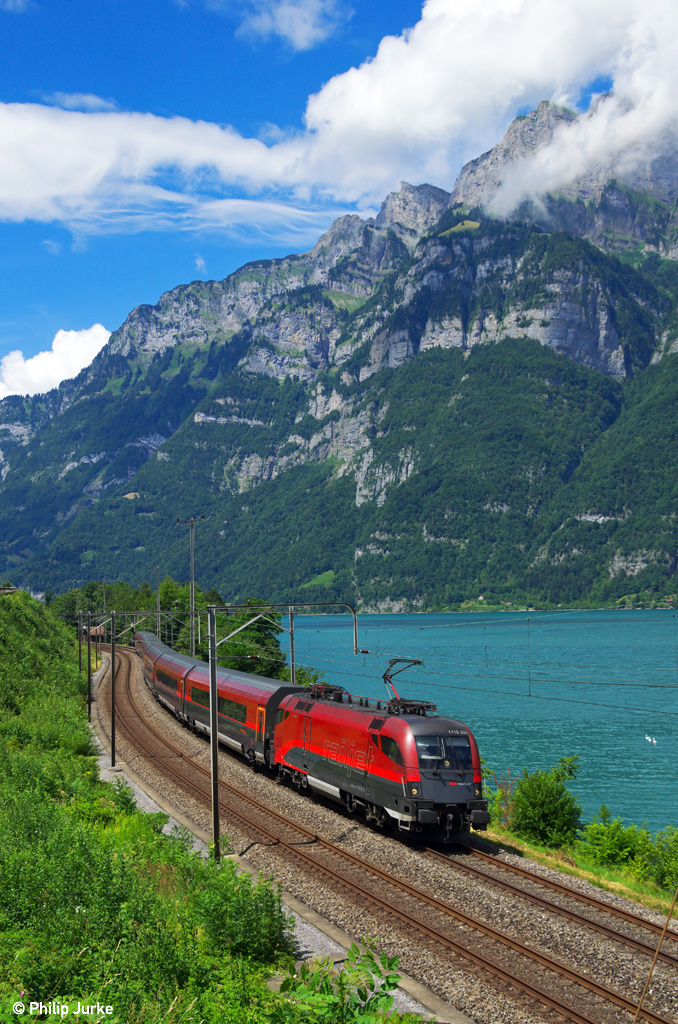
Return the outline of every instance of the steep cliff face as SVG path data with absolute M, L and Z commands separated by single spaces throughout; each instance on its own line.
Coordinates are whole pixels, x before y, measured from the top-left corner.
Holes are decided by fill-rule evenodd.
M 650 154 L 621 153 L 606 164 L 594 164 L 584 175 L 562 183 L 554 193 L 542 194 L 520 204 L 509 216 L 542 224 L 547 230 L 566 230 L 586 238 L 607 251 L 632 251 L 639 247 L 647 251 L 657 251 L 671 259 L 678 257 L 678 219 L 675 208 L 678 197 L 678 136 L 665 131 Z M 517 172 L 541 148 L 550 144 L 559 130 L 586 116 L 543 101 L 534 111 L 513 121 L 500 143 L 462 168 L 452 191 L 451 202 L 489 208 L 505 178 Z
M 552 142 L 555 130 L 563 124 L 571 124 L 578 116 L 568 109 L 543 101 L 535 110 L 524 116 L 514 119 L 501 142 L 490 150 L 466 164 L 459 174 L 452 192 L 452 203 L 464 203 L 471 207 L 488 205 L 501 184 L 507 168 L 530 156 L 540 148 Z
M 420 352 L 436 347 L 469 349 L 476 345 L 493 344 L 509 337 L 530 337 L 579 363 L 621 379 L 649 361 L 660 333 L 659 319 L 647 310 L 651 303 L 657 311 L 660 300 L 637 274 L 601 257 L 585 243 L 531 231 L 521 226 L 499 233 L 493 223 L 477 223 L 459 233 L 450 228 L 418 243 L 417 257 L 392 284 L 389 305 L 358 312 L 353 319 L 351 345 L 335 356 L 340 363 L 363 351 L 359 380 L 384 368 L 401 365 Z M 619 327 L 631 309 L 634 331 Z
M 156 306 L 138 306 L 110 339 L 108 350 L 112 355 L 149 357 L 181 342 L 205 345 L 215 340 L 226 341 L 247 326 L 261 325 L 264 335 L 274 313 L 281 308 L 280 298 L 315 284 L 359 301 L 370 296 L 380 276 L 398 267 L 408 253 L 402 238 L 411 246 L 435 223 L 449 202 L 449 193 L 431 186 L 414 187 L 403 183 L 401 191 L 386 199 L 377 218 L 363 219 L 356 215 L 347 215 L 336 220 L 308 253 L 282 259 L 249 264 L 221 282 L 194 282 L 165 293 Z
M 432 229 L 449 206 L 451 198 L 450 193 L 430 185 L 413 186 L 406 182 L 401 182 L 399 190 L 386 198 L 374 222 L 377 229 L 391 229 L 412 249 L 420 239 Z
M 652 193 L 640 191 L 613 179 L 602 186 L 596 199 L 586 202 L 581 199 L 573 200 L 561 195 L 543 197 L 540 216 L 547 227 L 567 231 L 585 238 L 603 250 L 621 254 L 656 253 L 671 260 L 678 260 L 678 220 L 674 203 L 664 202 L 653 197 Z

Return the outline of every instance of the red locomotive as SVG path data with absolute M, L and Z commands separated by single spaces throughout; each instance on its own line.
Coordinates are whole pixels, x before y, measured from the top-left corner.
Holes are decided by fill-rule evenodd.
M 328 686 L 293 687 L 274 679 L 218 668 L 217 675 L 219 737 L 226 745 L 303 787 L 340 802 L 351 812 L 359 811 L 374 824 L 394 823 L 400 831 L 448 840 L 468 829 L 485 830 L 490 817 L 483 797 L 480 761 L 476 742 L 469 728 L 458 720 L 437 716 L 434 704 L 395 698 L 386 701 L 354 697 L 341 688 Z M 176 653 L 149 632 L 138 632 L 134 644 L 143 661 L 145 679 L 155 696 L 184 723 L 209 734 L 209 665 Z

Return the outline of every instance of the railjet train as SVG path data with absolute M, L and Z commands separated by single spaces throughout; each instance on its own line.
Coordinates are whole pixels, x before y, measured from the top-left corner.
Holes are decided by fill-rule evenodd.
M 228 747 L 298 785 L 343 804 L 350 813 L 361 812 L 369 823 L 382 826 L 389 824 L 414 837 L 448 841 L 471 829 L 485 831 L 490 818 L 482 787 L 480 759 L 476 742 L 469 728 L 458 720 L 437 716 L 434 704 L 397 698 L 385 701 L 356 697 L 336 686 L 295 687 L 275 679 L 217 668 L 219 739 Z M 135 647 L 142 660 L 145 680 L 158 700 L 191 728 L 209 734 L 209 665 L 175 652 L 150 632 L 138 632 L 135 637 Z

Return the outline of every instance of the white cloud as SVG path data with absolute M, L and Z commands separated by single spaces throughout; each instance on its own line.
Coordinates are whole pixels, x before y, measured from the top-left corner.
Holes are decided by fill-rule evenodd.
M 239 19 L 239 34 L 248 36 L 265 38 L 278 37 L 296 51 L 308 50 L 330 38 L 340 26 L 350 20 L 353 15 L 353 8 L 343 0 L 196 0 L 209 9 L 231 15 Z M 188 6 L 188 0 L 174 0 L 182 8 Z
M 561 126 L 549 146 L 518 162 L 503 175 L 502 186 L 491 205 L 498 214 L 506 214 L 524 198 L 559 189 L 599 168 L 613 175 L 620 176 L 642 169 L 662 151 L 678 156 L 678 119 L 676 115 L 675 96 L 678 85 L 678 68 L 673 45 L 667 42 L 678 38 L 678 5 L 651 3 L 637 9 L 633 23 L 611 65 L 614 81 L 614 94 L 597 98 L 586 115 L 571 124 Z
M 678 88 L 678 64 L 675 60 L 675 41 L 678 31 L 678 6 L 671 0 L 591 0 L 489 0 L 472 6 L 461 0 L 428 0 L 417 25 L 403 36 L 384 38 L 374 59 L 331 80 L 307 104 L 306 125 L 316 138 L 309 157 L 317 179 L 329 181 L 334 166 L 343 177 L 333 183 L 347 198 L 362 188 L 373 190 L 395 165 L 407 180 L 427 180 L 450 187 L 461 163 L 495 144 L 516 112 L 547 98 L 572 103 L 584 87 L 599 75 L 611 76 L 619 105 L 645 106 L 655 131 L 675 118 L 675 108 L 665 101 Z M 360 159 L 342 160 L 342 153 L 359 154 Z
M 31 0 L 0 0 L 0 11 L 20 13 L 28 9 L 31 5 Z
M 117 109 L 117 104 L 112 100 L 108 100 L 93 94 L 85 93 L 73 93 L 56 92 L 43 95 L 44 102 L 50 105 L 58 106 L 69 110 L 92 111 L 112 111 Z
M 100 324 L 95 324 L 91 328 L 79 331 L 60 330 L 56 333 L 50 350 L 41 352 L 26 360 L 20 350 L 14 350 L 0 360 L 0 399 L 13 394 L 30 395 L 47 392 L 63 381 L 74 377 L 88 365 L 109 339 L 111 333 Z
M 266 140 L 243 137 L 229 126 L 120 111 L 75 111 L 34 104 L 0 104 L 0 218 L 63 223 L 83 236 L 93 232 L 210 228 L 239 233 L 272 233 L 278 238 L 308 234 L 328 218 L 328 204 L 350 204 L 361 208 L 379 201 L 403 179 L 451 188 L 462 163 L 494 145 L 515 113 L 546 98 L 572 103 L 598 75 L 613 81 L 614 101 L 600 104 L 577 128 L 578 135 L 561 140 L 530 169 L 532 187 L 575 173 L 622 148 L 627 160 L 643 159 L 644 149 L 676 120 L 673 98 L 678 92 L 678 63 L 675 59 L 678 7 L 674 0 L 489 0 L 471 6 L 464 0 L 425 0 L 420 21 L 403 34 L 384 38 L 374 57 L 336 77 L 308 100 L 304 127 L 296 133 L 269 133 Z M 298 13 L 297 31 L 333 14 L 333 5 L 312 6 L 311 0 L 247 0 L 251 17 L 282 18 L 284 8 Z
M 344 213 L 345 209 L 335 206 L 325 207 L 321 209 L 306 209 L 295 203 L 257 201 L 245 199 L 218 199 L 196 203 L 191 211 L 187 211 L 186 226 L 197 230 L 201 228 L 225 233 L 243 240 L 262 237 L 293 246 L 316 240 L 319 233 L 325 230 L 334 219 Z
M 195 269 L 199 274 L 204 275 L 207 269 L 205 260 L 199 255 L 196 255 L 195 260 Z
M 300 51 L 309 49 L 328 39 L 336 30 L 339 25 L 350 17 L 351 12 L 347 5 L 336 0 L 246 0 L 242 5 L 245 9 L 240 31 L 265 37 L 279 36 L 295 50 Z

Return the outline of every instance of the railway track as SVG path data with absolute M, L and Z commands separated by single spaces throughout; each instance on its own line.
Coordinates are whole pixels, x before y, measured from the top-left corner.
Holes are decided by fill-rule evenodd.
M 577 1024 L 602 1024 L 630 1020 L 637 1006 L 632 998 L 576 971 L 428 893 L 338 846 L 220 779 L 220 809 L 231 821 L 236 820 L 246 833 L 258 836 L 258 842 L 273 846 L 314 874 L 321 872 L 326 884 L 351 892 L 351 898 L 367 903 L 377 915 L 386 916 L 391 926 L 396 919 L 410 936 L 415 929 L 425 944 L 454 961 L 447 966 L 457 968 L 469 961 L 524 998 L 534 1013 L 535 1004 Z M 201 801 L 210 802 L 209 770 L 168 739 L 162 730 L 151 725 L 138 709 L 131 686 L 132 651 L 118 648 L 120 656 L 116 678 L 117 725 L 136 749 Z M 657 946 L 615 931 L 527 892 L 511 883 L 499 880 L 469 865 L 462 866 L 436 851 L 426 850 L 426 856 L 446 860 L 449 866 L 483 876 L 483 882 L 497 885 L 519 898 L 530 899 L 551 912 L 564 913 L 583 927 L 591 927 L 649 957 Z M 643 1009 L 640 1019 L 655 1024 L 665 1024 L 672 1020 L 650 1009 Z M 678 960 L 671 952 L 661 952 L 665 962 L 676 968 Z M 206 747 L 201 740 L 198 755 Z M 638 918 L 633 923 L 649 926 Z M 530 875 L 531 881 L 543 879 Z
M 552 879 L 539 876 L 521 867 L 504 862 L 493 856 L 470 846 L 464 846 L 467 857 L 481 860 L 500 873 L 514 874 L 530 883 L 591 907 L 601 915 L 614 916 L 639 931 L 646 933 L 644 939 L 614 929 L 602 922 L 544 898 L 492 873 L 480 869 L 458 858 L 427 847 L 422 848 L 428 857 L 446 864 L 454 870 L 464 872 L 476 878 L 494 885 L 518 897 L 559 915 L 578 925 L 589 928 L 608 938 L 653 957 L 657 948 L 657 939 L 653 945 L 651 938 L 662 935 L 662 926 L 557 882 Z M 678 934 L 668 931 L 657 959 L 678 969 Z

